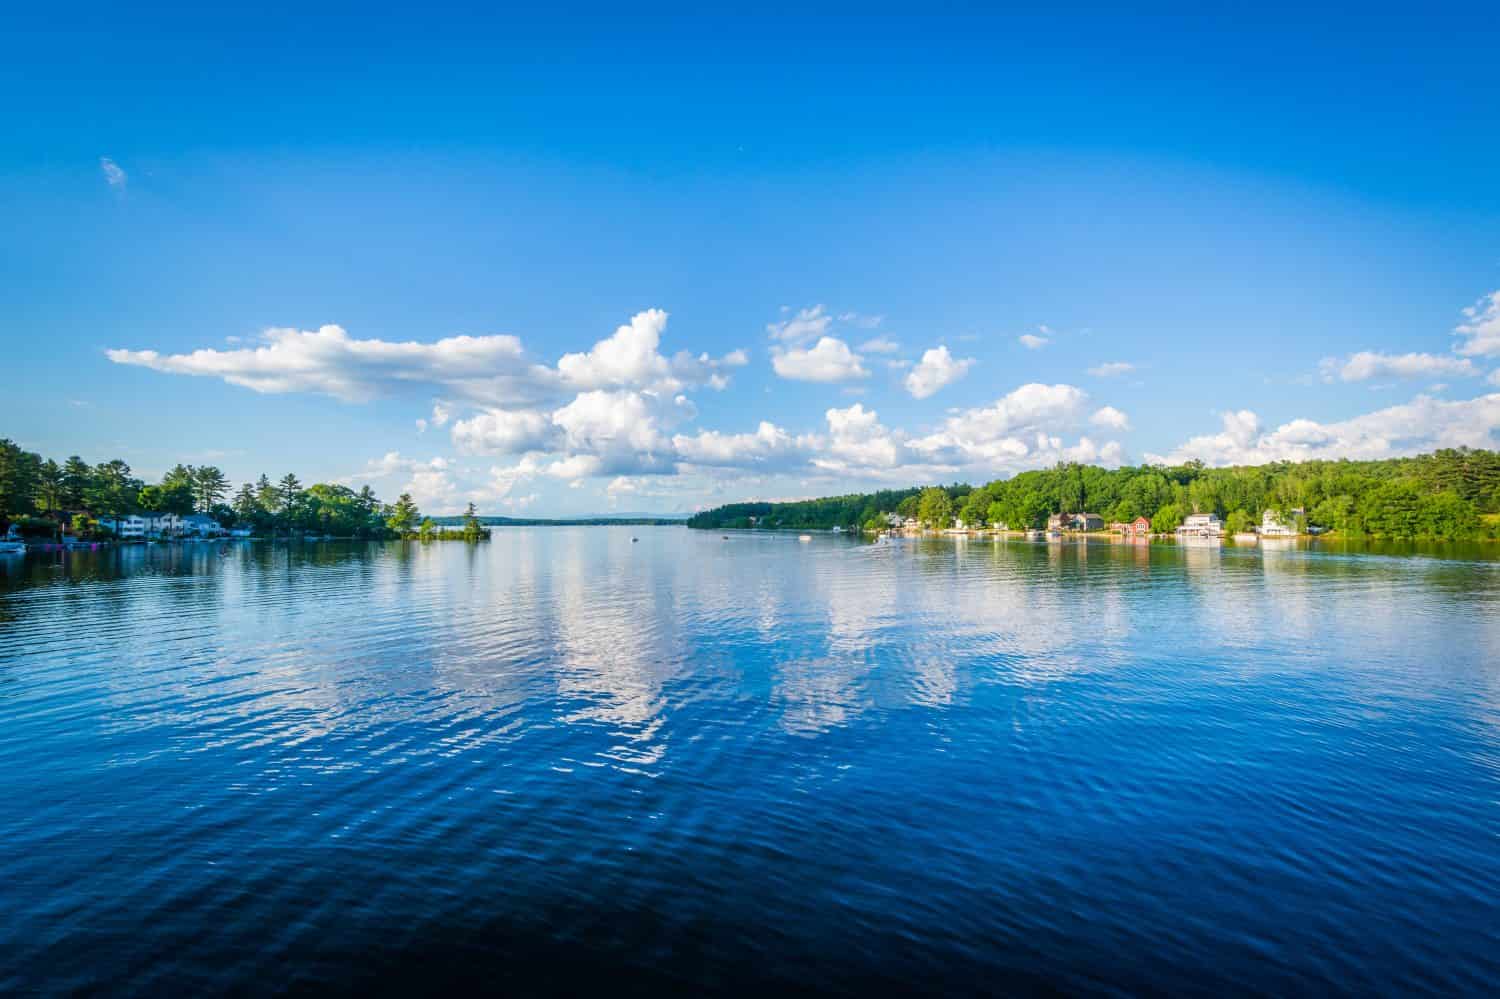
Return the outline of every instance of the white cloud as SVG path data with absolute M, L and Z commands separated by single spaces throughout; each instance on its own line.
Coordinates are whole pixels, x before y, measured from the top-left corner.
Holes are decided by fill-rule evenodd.
M 183 354 L 162 354 L 154 350 L 107 350 L 106 355 L 115 363 L 140 366 L 167 373 L 214 377 L 264 393 L 315 392 L 351 402 L 362 402 L 422 386 L 439 388 L 453 401 L 512 409 L 559 401 L 570 391 L 598 388 L 635 388 L 669 393 L 706 384 L 721 388 L 727 384 L 726 370 L 748 362 L 742 349 L 720 359 L 680 352 L 668 360 L 657 350 L 668 315 L 660 310 L 646 310 L 586 352 L 565 354 L 555 369 L 529 359 L 519 338 L 511 335 L 455 336 L 429 343 L 355 339 L 335 324 L 312 331 L 276 328 L 265 331 L 262 345 L 228 350 L 202 349 Z M 445 399 L 435 406 L 431 425 L 442 426 L 451 414 L 451 403 Z
M 569 384 L 586 389 L 625 386 L 652 386 L 673 381 L 668 360 L 658 352 L 661 334 L 667 324 L 668 314 L 661 309 L 650 309 L 634 315 L 629 323 L 618 327 L 613 335 L 596 343 L 588 353 L 569 353 L 558 360 L 558 371 Z M 676 383 L 669 385 L 668 391 L 676 390 Z
M 832 408 L 824 413 L 830 434 L 820 456 L 812 461 L 816 466 L 832 471 L 893 469 L 901 463 L 905 450 L 900 437 L 881 425 L 876 411 L 867 409 L 860 402 L 844 409 Z
M 1367 351 L 1354 353 L 1343 362 L 1336 358 L 1324 358 L 1319 366 L 1324 382 L 1331 382 L 1336 378 L 1345 382 L 1359 382 L 1381 377 L 1424 378 L 1437 375 L 1460 376 L 1474 376 L 1480 373 L 1471 361 L 1455 357 L 1414 352 L 1398 355 Z
M 341 326 L 326 325 L 313 332 L 279 328 L 266 331 L 263 346 L 227 350 L 203 349 L 184 354 L 161 354 L 154 350 L 106 350 L 112 362 L 176 374 L 214 377 L 263 393 L 315 392 L 350 402 L 361 402 L 417 385 L 441 385 L 472 401 L 532 399 L 554 390 L 556 378 L 548 369 L 528 363 L 518 337 L 506 335 L 448 337 L 431 343 L 352 339 Z
M 860 350 L 867 353 L 886 354 L 895 353 L 900 350 L 900 343 L 887 336 L 880 336 L 865 341 L 859 346 Z
M 960 411 L 949 417 L 935 433 L 910 441 L 910 446 L 931 462 L 948 467 L 999 470 L 1018 467 L 1035 467 L 1038 462 L 1055 461 L 1065 450 L 1060 433 L 1081 427 L 1088 400 L 1087 394 L 1072 385 L 1031 383 L 1020 387 L 990 405 Z M 1106 451 L 1084 438 L 1079 441 L 1085 452 L 1118 463 L 1118 444 Z
M 1464 401 L 1444 401 L 1420 394 L 1410 402 L 1344 420 L 1325 424 L 1307 419 L 1294 419 L 1268 432 L 1262 432 L 1256 414 L 1247 410 L 1222 414 L 1223 429 L 1219 433 L 1193 437 L 1166 455 L 1148 455 L 1148 461 L 1172 464 L 1197 459 L 1212 465 L 1247 464 L 1327 458 L 1374 459 L 1410 455 L 1447 447 L 1495 448 L 1500 445 L 1500 392 Z
M 451 411 L 449 407 L 441 401 L 434 402 L 432 410 L 431 419 L 432 425 L 439 428 L 445 426 L 449 421 L 451 417 Z
M 1037 350 L 1047 345 L 1050 341 L 1049 337 L 1028 333 L 1017 337 L 1018 342 L 1028 349 L 1033 350 Z
M 778 375 L 786 379 L 828 383 L 867 377 L 869 373 L 862 365 L 862 358 L 852 352 L 845 342 L 834 337 L 824 336 L 811 348 L 773 348 L 772 367 Z
M 675 453 L 671 439 L 664 432 L 667 428 L 695 416 L 693 405 L 682 396 L 669 400 L 644 393 L 597 390 L 581 394 L 570 403 L 553 413 L 552 421 L 563 433 L 562 447 L 571 457 L 586 456 L 597 460 L 586 474 L 669 474 L 675 471 Z M 583 466 L 564 465 L 569 471 Z
M 907 390 L 914 398 L 923 399 L 928 398 L 944 387 L 964 377 L 975 362 L 974 358 L 955 360 L 945 345 L 925 351 L 920 362 L 906 375 L 905 384 Z
M 1476 304 L 1463 310 L 1465 321 L 1455 328 L 1455 334 L 1463 340 L 1455 349 L 1460 354 L 1468 356 L 1500 356 L 1500 289 L 1480 299 Z
M 1102 363 L 1088 369 L 1088 374 L 1102 378 L 1115 377 L 1130 373 L 1135 369 L 1135 365 L 1129 362 L 1118 361 Z
M 754 433 L 728 434 L 715 431 L 702 431 L 692 436 L 678 435 L 673 438 L 673 446 L 680 460 L 694 465 L 745 468 L 765 467 L 774 464 L 788 464 L 791 459 L 804 458 L 816 440 L 795 437 L 768 421 L 762 421 Z
M 100 169 L 110 188 L 121 189 L 125 188 L 128 182 L 128 174 L 110 157 L 105 156 L 100 158 Z
M 457 421 L 452 428 L 451 437 L 455 446 L 463 454 L 516 454 L 538 450 L 550 450 L 558 441 L 560 436 L 550 413 L 536 410 L 514 410 L 488 409 L 470 418 Z
M 1129 429 L 1129 421 L 1126 414 L 1112 406 L 1104 406 L 1094 412 L 1090 418 L 1092 424 L 1114 430 L 1124 431 Z
M 820 304 L 800 310 L 789 319 L 767 325 L 766 329 L 770 339 L 789 344 L 805 343 L 823 336 L 828 332 L 834 318 L 826 312 L 825 306 Z
M 622 325 L 609 337 L 599 341 L 587 353 L 568 353 L 558 360 L 558 373 L 568 385 L 581 389 L 616 388 L 638 388 L 661 392 L 676 392 L 686 387 L 707 384 L 719 390 L 727 386 L 727 378 L 720 369 L 744 365 L 749 359 L 743 350 L 737 350 L 716 361 L 704 352 L 695 356 L 683 350 L 669 359 L 659 352 L 660 341 L 668 320 L 668 313 L 659 309 L 650 309 L 634 315 L 628 324 Z

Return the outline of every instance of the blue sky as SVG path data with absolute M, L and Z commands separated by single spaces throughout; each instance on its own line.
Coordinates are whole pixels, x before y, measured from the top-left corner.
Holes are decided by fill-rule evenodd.
M 1199 457 L 1211 463 L 1412 453 L 1446 445 L 1500 446 L 1500 78 L 1493 72 L 1493 10 L 1444 6 L 1408 16 L 1258 9 L 1255 16 L 983 16 L 950 8 L 922 20 L 862 9 L 732 18 L 573 9 L 552 19 L 439 6 L 394 16 L 353 7 L 320 11 L 72 10 L 66 18 L 15 17 L 0 60 L 0 325 L 8 372 L 0 433 L 52 456 L 123 457 L 149 478 L 180 460 L 218 463 L 236 482 L 263 472 L 413 491 L 425 510 L 446 513 L 473 499 L 488 513 L 676 512 L 737 498 L 807 496 L 882 485 L 992 478 L 1070 458 L 1111 463 Z

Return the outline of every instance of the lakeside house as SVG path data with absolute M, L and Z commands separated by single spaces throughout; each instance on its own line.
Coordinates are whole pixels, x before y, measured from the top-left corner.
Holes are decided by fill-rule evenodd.
M 99 519 L 99 524 L 113 533 L 120 539 L 142 539 L 147 535 L 148 524 L 146 519 L 138 514 L 121 517 L 104 517 Z
M 1109 530 L 1113 533 L 1117 533 L 1126 538 L 1148 538 L 1152 530 L 1150 522 L 1145 516 L 1139 516 L 1132 521 L 1126 522 L 1117 522 L 1109 525 Z
M 1089 513 L 1060 513 L 1049 516 L 1047 526 L 1048 531 L 1069 531 L 1090 532 L 1103 530 L 1105 523 L 1101 515 Z
M 213 537 L 224 536 L 227 532 L 218 521 L 206 514 L 193 514 L 181 519 L 181 532 L 186 535 L 202 537 Z
M 1279 520 L 1276 510 L 1268 509 L 1263 512 L 1263 519 L 1258 531 L 1261 536 L 1270 537 L 1296 537 L 1299 532 L 1296 526 L 1296 520 L 1305 513 L 1301 508 L 1291 510 L 1292 523 L 1288 524 Z
M 1176 533 L 1179 538 L 1218 538 L 1222 536 L 1223 530 L 1222 523 L 1216 514 L 1210 513 L 1196 513 L 1188 516 L 1182 525 L 1178 527 Z

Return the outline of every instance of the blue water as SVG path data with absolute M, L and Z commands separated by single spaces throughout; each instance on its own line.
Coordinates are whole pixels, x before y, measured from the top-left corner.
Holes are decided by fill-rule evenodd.
M 0 991 L 93 989 L 129 994 L 490 985 L 515 991 L 1031 991 L 1494 993 L 1500 980 L 1500 564 L 1491 558 L 942 540 L 872 546 L 839 537 L 701 533 L 678 528 L 499 530 L 491 544 L 207 545 L 0 559 Z

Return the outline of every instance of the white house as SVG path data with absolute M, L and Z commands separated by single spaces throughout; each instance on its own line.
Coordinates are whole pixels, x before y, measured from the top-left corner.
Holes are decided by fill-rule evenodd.
M 1216 515 L 1211 513 L 1196 513 L 1188 516 L 1184 522 L 1177 530 L 1177 537 L 1220 537 L 1222 533 L 1222 523 Z
M 181 519 L 180 533 L 205 537 L 221 536 L 226 533 L 223 527 L 211 517 L 205 514 L 192 514 Z
M 144 538 L 147 531 L 147 520 L 138 514 L 121 517 L 104 517 L 99 520 L 100 525 L 111 531 L 118 537 L 123 539 L 134 538 Z
M 885 521 L 887 526 L 893 528 L 899 528 L 903 525 L 903 521 L 900 515 L 894 512 L 889 512 L 884 515 Z
M 1262 536 L 1273 537 L 1292 537 L 1299 534 L 1295 524 L 1289 524 L 1279 521 L 1276 510 L 1268 509 L 1263 512 L 1263 520 L 1258 530 Z

